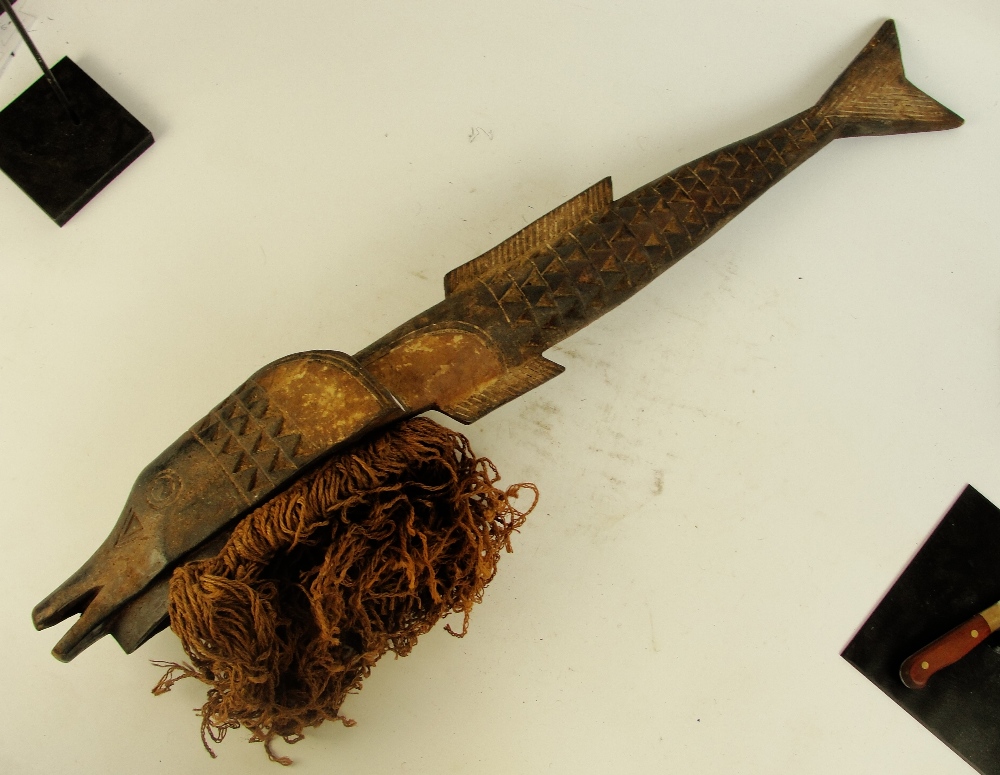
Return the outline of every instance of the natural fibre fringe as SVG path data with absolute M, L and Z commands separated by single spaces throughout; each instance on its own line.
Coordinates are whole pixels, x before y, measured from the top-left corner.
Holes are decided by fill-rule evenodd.
M 327 462 L 242 519 L 218 557 L 177 567 L 170 581 L 170 621 L 190 660 L 190 664 L 156 663 L 169 669 L 153 691 L 162 694 L 181 678 L 194 677 L 211 687 L 200 713 L 203 743 L 214 757 L 209 741 L 221 742 L 228 730 L 245 726 L 273 761 L 289 765 L 289 758 L 276 756 L 270 747 L 276 736 L 290 743 L 301 739 L 304 729 L 330 719 L 353 725 L 339 710 L 348 693 L 358 690 L 378 659 L 389 650 L 403 657 L 439 619 L 452 612 L 464 615 L 461 636 L 465 633 L 472 608 L 495 575 L 501 550 L 511 551 L 510 539 L 535 504 L 522 513 L 510 503 L 522 488 L 538 494 L 533 484 L 520 484 L 503 491 L 494 486 L 500 477 L 490 460 L 475 457 L 465 437 L 420 416 L 400 423 Z

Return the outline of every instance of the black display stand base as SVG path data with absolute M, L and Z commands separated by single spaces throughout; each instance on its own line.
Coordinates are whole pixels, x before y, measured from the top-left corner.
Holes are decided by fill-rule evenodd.
M 841 655 L 935 735 L 983 775 L 1000 775 L 1000 635 L 994 636 L 953 665 L 932 676 L 925 688 L 917 690 L 905 687 L 898 674 L 904 659 L 1000 599 L 1000 511 L 973 488 L 968 486 L 845 650 Z
M 123 170 L 154 142 L 150 131 L 137 120 L 70 59 L 65 57 L 52 67 L 52 71 L 79 117 L 79 125 L 73 121 L 43 76 L 0 112 L 0 168 L 61 227 Z

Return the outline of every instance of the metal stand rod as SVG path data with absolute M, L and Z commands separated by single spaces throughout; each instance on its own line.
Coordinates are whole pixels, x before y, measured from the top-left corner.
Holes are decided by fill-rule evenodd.
M 22 23 L 14 11 L 9 0 L 0 0 L 0 8 L 7 13 L 42 70 L 46 79 L 61 103 L 75 124 L 80 124 L 80 120 L 54 75 L 46 64 Z

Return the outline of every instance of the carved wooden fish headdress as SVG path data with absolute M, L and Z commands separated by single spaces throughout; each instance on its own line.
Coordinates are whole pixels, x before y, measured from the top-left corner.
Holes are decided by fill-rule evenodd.
M 327 350 L 291 355 L 260 369 L 142 471 L 109 538 L 76 573 L 36 607 L 32 619 L 39 630 L 81 614 L 52 652 L 66 662 L 109 632 L 129 654 L 167 624 L 168 579 L 175 566 L 216 553 L 235 522 L 317 461 L 383 426 L 433 409 L 468 424 L 564 371 L 543 356 L 547 349 L 620 304 L 717 231 L 781 178 L 833 140 L 846 137 L 945 130 L 961 125 L 962 119 L 909 83 L 904 76 L 895 25 L 888 20 L 816 105 L 765 131 L 701 157 L 615 201 L 607 177 L 483 255 L 451 271 L 445 278 L 445 299 L 353 356 Z

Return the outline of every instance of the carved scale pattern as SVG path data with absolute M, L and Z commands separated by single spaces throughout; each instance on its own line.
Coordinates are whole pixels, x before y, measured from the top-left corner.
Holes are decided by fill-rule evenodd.
M 290 421 L 272 402 L 264 389 L 251 380 L 242 386 L 192 429 L 193 434 L 213 456 L 250 504 L 254 502 L 296 471 L 311 457 L 311 451 L 306 449 L 302 434 L 295 430 Z
M 545 349 L 565 338 L 632 295 L 705 240 L 792 169 L 836 137 L 835 126 L 813 108 L 769 130 L 726 147 L 679 168 L 611 204 L 607 210 L 588 219 L 520 261 L 486 275 L 479 280 L 495 300 L 522 347 L 528 351 Z

